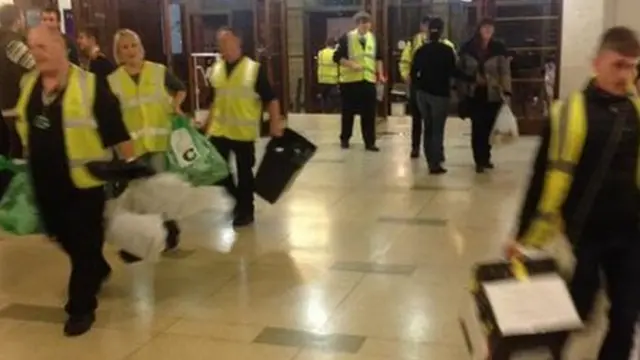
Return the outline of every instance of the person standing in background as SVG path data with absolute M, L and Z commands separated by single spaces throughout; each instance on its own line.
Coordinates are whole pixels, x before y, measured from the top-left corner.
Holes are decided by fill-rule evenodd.
M 79 31 L 77 40 L 79 48 L 83 55 L 88 61 L 86 69 L 96 75 L 100 81 L 107 81 L 107 77 L 116 69 L 115 65 L 111 62 L 101 50 L 98 44 L 99 32 L 96 26 L 86 26 Z
M 3 120 L 0 124 L 0 155 L 19 159 L 23 154 L 22 146 L 15 128 L 16 113 L 15 108 L 20 93 L 20 81 L 22 76 L 34 68 L 35 63 L 24 38 L 25 24 L 24 14 L 18 6 L 9 4 L 0 7 L 0 106 Z
M 264 107 L 268 111 L 270 122 L 269 132 L 272 137 L 281 137 L 284 129 L 279 102 L 269 81 L 266 69 L 258 62 L 243 54 L 241 38 L 233 28 L 223 27 L 217 31 L 217 42 L 222 56 L 214 65 L 210 80 L 211 88 L 210 110 L 208 122 L 204 126 L 211 142 L 222 156 L 229 162 L 231 153 L 235 156 L 237 175 L 237 185 L 232 173 L 221 183 L 236 202 L 233 211 L 233 227 L 245 227 L 254 223 L 255 208 L 254 203 L 254 179 L 253 168 L 255 164 L 255 143 L 259 136 L 259 127 Z
M 430 17 L 426 16 L 422 18 L 420 25 L 420 31 L 416 34 L 412 38 L 405 47 L 402 52 L 399 64 L 399 69 L 402 79 L 407 83 L 408 89 L 409 110 L 412 117 L 412 129 L 411 158 L 418 158 L 420 155 L 420 149 L 423 133 L 422 129 L 423 121 L 416 99 L 416 90 L 411 81 L 411 69 L 414 57 L 419 48 L 429 40 L 428 28 L 430 21 Z M 455 50 L 455 45 L 450 41 L 443 37 L 439 40 Z
M 61 28 L 62 16 L 60 10 L 54 6 L 50 6 L 41 11 L 41 24 L 45 25 L 51 29 L 56 30 L 62 34 L 65 41 L 67 50 L 67 54 L 70 62 L 76 65 L 80 66 L 79 53 L 74 40 L 61 32 Z
M 428 41 L 418 49 L 412 61 L 411 74 L 411 83 L 415 91 L 416 101 L 421 113 L 421 117 L 424 121 L 424 148 L 429 168 L 431 174 L 443 174 L 448 171 L 443 167 L 444 158 L 444 134 L 446 121 L 448 114 L 452 81 L 457 73 L 455 52 L 451 46 L 442 41 L 444 29 L 444 23 L 442 19 L 436 18 L 429 22 L 428 31 Z
M 340 138 L 342 148 L 347 150 L 350 146 L 350 140 L 352 136 L 354 119 L 356 114 L 360 114 L 361 129 L 366 151 L 379 152 L 380 150 L 376 145 L 376 133 L 375 129 L 376 123 L 377 92 L 376 87 L 377 82 L 387 82 L 383 71 L 382 56 L 382 51 L 374 35 L 371 31 L 372 25 L 371 15 L 365 12 L 359 12 L 354 17 L 356 28 L 341 37 L 338 42 L 338 46 L 334 55 L 334 62 L 340 65 L 339 69 L 340 75 L 340 90 L 342 98 L 342 126 Z
M 322 111 L 327 113 L 329 109 L 333 109 L 334 100 L 333 99 L 337 94 L 337 88 L 339 71 L 338 66 L 333 60 L 336 46 L 336 42 L 334 38 L 329 38 L 326 43 L 325 47 L 317 53 L 317 79 L 320 89 L 320 98 L 322 102 Z
M 472 124 L 472 148 L 477 173 L 483 173 L 488 169 L 493 169 L 494 165 L 491 161 L 491 154 L 490 135 L 500 108 L 504 102 L 509 102 L 511 95 L 511 80 L 510 63 L 506 47 L 503 43 L 497 41 L 493 38 L 495 30 L 494 22 L 490 19 L 484 19 L 480 24 L 473 38 L 462 46 L 459 55 L 459 66 L 461 73 L 457 86 L 460 101 L 468 104 L 468 109 Z

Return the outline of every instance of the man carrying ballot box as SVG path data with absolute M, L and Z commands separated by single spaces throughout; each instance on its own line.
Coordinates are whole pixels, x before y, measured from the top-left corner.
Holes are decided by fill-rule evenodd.
M 509 244 L 506 249 L 509 256 L 520 255 L 518 243 L 530 247 L 542 247 L 558 229 L 563 229 L 573 246 L 576 259 L 576 265 L 570 289 L 576 308 L 584 321 L 592 311 L 596 296 L 601 286 L 605 286 L 610 302 L 608 331 L 601 348 L 598 360 L 629 360 L 640 306 L 640 191 L 639 142 L 640 98 L 629 91 L 629 84 L 633 82 L 636 65 L 640 59 L 640 42 L 636 33 L 626 27 L 615 27 L 606 31 L 602 37 L 593 62 L 595 77 L 586 80 L 584 88 L 574 92 L 552 109 L 551 118 L 544 131 L 520 219 L 516 242 Z M 554 354 L 556 359 L 562 359 L 561 354 Z

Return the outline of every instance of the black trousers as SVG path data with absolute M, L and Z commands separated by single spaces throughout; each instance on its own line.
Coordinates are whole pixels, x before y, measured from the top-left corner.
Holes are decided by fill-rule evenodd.
M 352 136 L 355 115 L 359 113 L 361 120 L 361 130 L 365 146 L 370 147 L 375 146 L 376 138 L 375 128 L 376 108 L 377 105 L 375 84 L 364 81 L 352 83 L 344 83 L 340 85 L 342 101 L 341 124 L 341 133 L 340 138 L 343 143 L 348 143 Z
M 37 203 L 46 229 L 50 236 L 55 237 L 57 242 L 69 257 L 71 264 L 71 272 L 68 287 L 68 300 L 64 310 L 70 315 L 84 315 L 94 312 L 97 307 L 97 296 L 103 281 L 110 271 L 110 267 L 103 255 L 105 191 L 101 188 L 79 190 L 64 202 L 55 202 L 42 196 L 38 197 L 36 188 Z
M 498 113 L 502 104 L 494 102 L 488 102 L 485 96 L 477 96 L 471 100 L 470 105 L 472 129 L 471 139 L 474 161 L 477 166 L 481 166 L 488 165 L 491 161 L 491 151 L 490 136 Z
M 577 262 L 573 278 L 570 284 L 570 291 L 579 315 L 586 320 L 592 312 L 598 291 L 604 285 L 610 301 L 610 307 L 608 315 L 609 327 L 600 351 L 598 360 L 629 360 L 634 341 L 634 334 L 640 308 L 640 245 L 640 234 L 636 233 L 627 235 L 603 236 L 589 235 L 579 243 L 575 253 Z
M 0 122 L 0 155 L 10 158 L 23 158 L 23 147 L 15 126 L 16 119 L 15 117 L 3 118 L 0 117 L 1 121 Z
M 337 85 L 331 84 L 319 84 L 320 88 L 320 96 L 322 111 L 324 113 L 331 113 L 335 111 L 339 102 L 339 93 Z
M 254 179 L 253 168 L 256 162 L 255 153 L 255 143 L 252 141 L 238 141 L 220 137 L 211 137 L 210 140 L 224 159 L 229 162 L 231 153 L 235 155 L 237 174 L 237 185 L 231 174 L 225 179 L 221 183 L 232 197 L 236 200 L 236 205 L 234 211 L 234 217 L 238 217 L 253 216 L 255 211 L 254 204 Z
M 419 106 L 418 105 L 416 88 L 414 86 L 410 86 L 410 92 L 408 100 L 409 113 L 410 113 L 412 119 L 411 136 L 411 147 L 412 151 L 419 152 L 421 147 L 422 135 L 422 130 L 423 122 Z

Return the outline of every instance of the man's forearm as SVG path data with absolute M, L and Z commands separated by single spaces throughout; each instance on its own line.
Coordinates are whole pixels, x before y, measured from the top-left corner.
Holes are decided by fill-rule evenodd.
M 270 121 L 272 125 L 280 125 L 282 121 L 281 116 L 281 111 L 280 107 L 279 102 L 278 100 L 273 100 L 268 103 L 267 108 L 268 114 L 269 112 Z
M 351 60 L 344 58 L 340 60 L 340 65 L 347 67 L 351 69 L 357 68 L 357 63 Z
M 173 106 L 175 109 L 179 109 L 185 100 L 187 95 L 186 91 L 178 91 L 173 98 Z
M 377 74 L 382 75 L 384 75 L 384 69 L 383 62 L 379 60 L 376 63 Z

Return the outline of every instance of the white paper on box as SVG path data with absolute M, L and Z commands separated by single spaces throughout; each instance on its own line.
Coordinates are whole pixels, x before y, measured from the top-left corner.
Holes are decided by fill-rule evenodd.
M 567 288 L 562 278 L 555 274 L 533 276 L 525 281 L 511 279 L 487 282 L 482 284 L 495 316 L 497 324 L 501 332 L 505 336 L 527 335 L 560 331 L 569 331 L 578 329 L 582 327 L 582 323 L 574 306 Z

